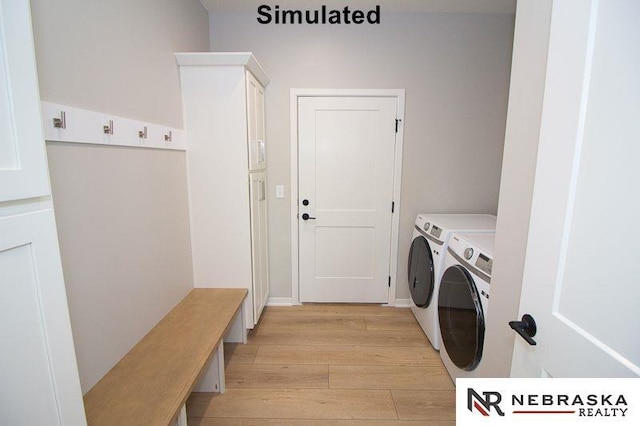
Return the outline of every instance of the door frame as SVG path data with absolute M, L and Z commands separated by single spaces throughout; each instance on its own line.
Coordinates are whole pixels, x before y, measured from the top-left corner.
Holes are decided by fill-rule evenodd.
M 403 141 L 405 102 L 405 89 L 329 89 L 295 88 L 290 90 L 290 121 L 291 177 L 290 181 L 291 191 L 291 271 L 292 290 L 291 305 L 299 305 L 299 266 L 298 203 L 298 97 L 378 97 L 395 98 L 397 105 L 397 117 L 400 121 L 395 141 L 393 187 L 393 200 L 396 206 L 392 215 L 390 258 L 389 272 L 391 277 L 387 304 L 395 307 L 396 299 L 396 284 L 397 278 L 401 188 Z

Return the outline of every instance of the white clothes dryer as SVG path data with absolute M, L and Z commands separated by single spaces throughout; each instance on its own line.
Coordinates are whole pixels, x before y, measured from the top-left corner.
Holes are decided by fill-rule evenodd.
M 486 317 L 488 310 L 495 234 L 452 233 L 445 258 L 445 269 L 441 279 L 438 301 L 438 313 L 442 344 L 440 352 L 443 363 L 454 382 L 457 378 L 478 377 L 476 370 L 482 359 L 486 327 Z
M 408 261 L 408 283 L 412 301 L 411 308 L 413 313 L 435 350 L 440 350 L 440 334 L 438 322 L 438 310 L 437 305 L 440 279 L 442 275 L 445 256 L 451 232 L 476 232 L 495 233 L 496 217 L 488 214 L 419 214 L 416 218 L 412 243 L 410 249 Z

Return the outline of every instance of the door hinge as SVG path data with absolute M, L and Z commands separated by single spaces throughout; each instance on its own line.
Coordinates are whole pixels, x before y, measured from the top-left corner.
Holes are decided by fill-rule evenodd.
M 391 283 L 391 278 L 389 275 L 388 280 L 388 286 L 390 289 Z
M 395 119 L 395 133 L 398 133 L 399 123 L 399 122 L 403 121 L 400 119 Z
M 395 207 L 395 202 L 392 201 L 391 212 L 394 213 Z

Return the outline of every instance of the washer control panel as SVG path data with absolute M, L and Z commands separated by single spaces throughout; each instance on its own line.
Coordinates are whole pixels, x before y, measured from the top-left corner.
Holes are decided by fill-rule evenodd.
M 446 236 L 442 228 L 432 223 L 426 215 L 417 215 L 415 222 L 415 227 L 421 231 L 425 236 L 429 237 L 433 237 L 440 245 L 444 244 L 443 238 Z
M 475 266 L 479 269 L 484 272 L 488 275 L 491 276 L 493 259 L 492 259 L 485 255 L 481 253 L 480 253 L 475 263 Z
M 453 233 L 449 241 L 449 249 L 457 255 L 460 260 L 464 259 L 465 263 L 476 270 L 486 275 L 490 278 L 492 274 L 493 258 L 489 251 L 493 248 L 492 244 L 494 235 L 490 234 L 457 233 Z
M 431 228 L 431 235 L 432 235 L 438 239 L 441 239 L 442 229 L 435 225 L 434 224 Z

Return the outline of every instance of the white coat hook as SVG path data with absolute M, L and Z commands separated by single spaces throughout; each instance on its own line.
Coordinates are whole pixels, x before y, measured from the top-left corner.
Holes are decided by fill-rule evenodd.
M 53 117 L 53 126 L 56 128 L 66 129 L 66 115 L 65 111 L 60 111 L 60 118 L 55 117 L 54 119 Z
M 109 120 L 109 124 L 108 125 L 104 125 L 103 128 L 104 133 L 107 134 L 112 135 L 113 133 L 114 127 L 113 120 Z
M 138 134 L 139 138 L 147 139 L 147 126 L 144 126 L 144 129 L 140 131 L 138 131 Z
M 172 131 L 169 131 L 169 133 L 164 135 L 164 140 L 168 142 L 171 142 L 172 140 Z

